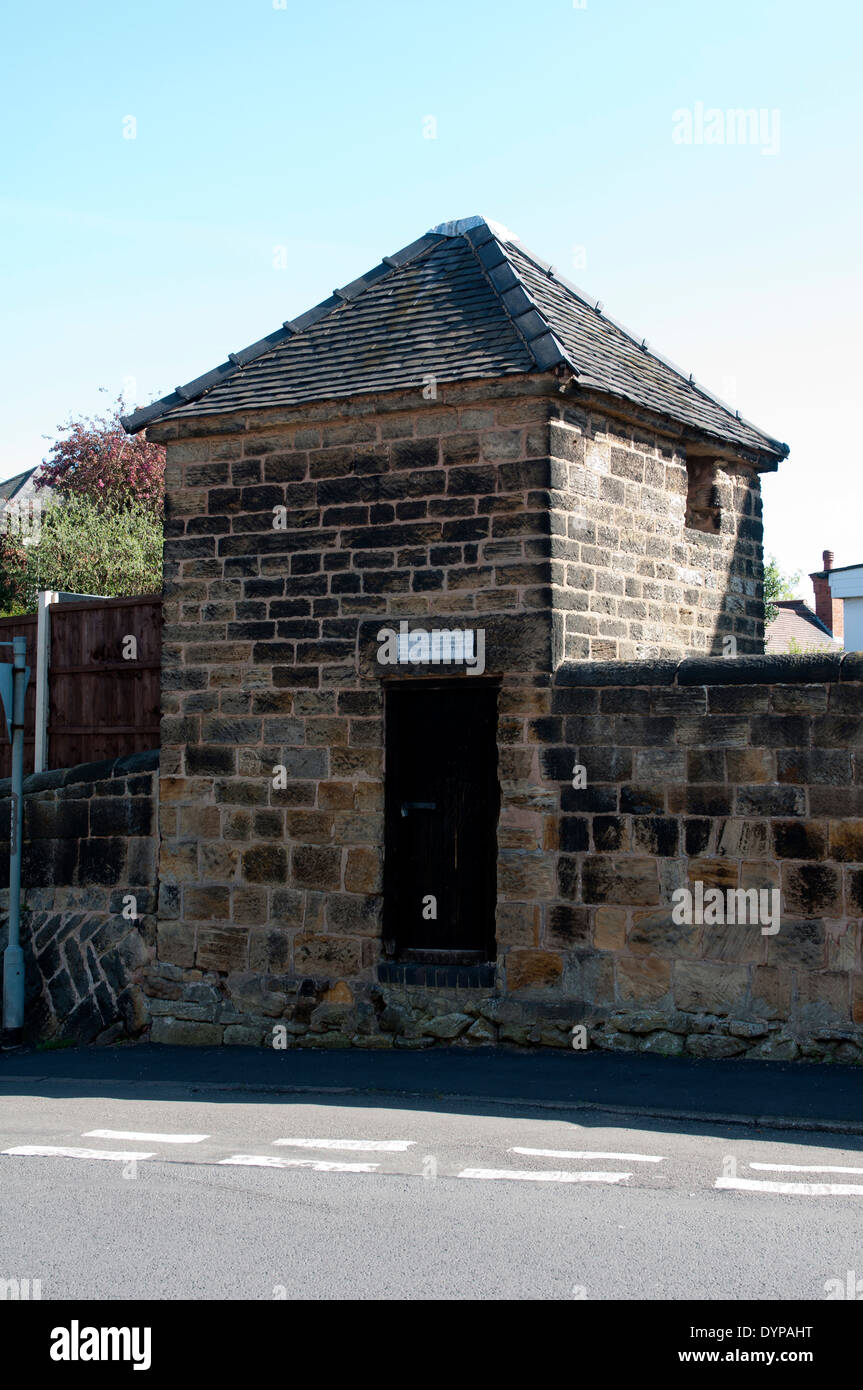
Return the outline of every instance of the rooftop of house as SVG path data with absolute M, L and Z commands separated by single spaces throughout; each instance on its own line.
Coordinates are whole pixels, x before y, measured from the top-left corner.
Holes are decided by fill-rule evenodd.
M 772 605 L 778 609 L 776 618 L 767 626 L 765 633 L 765 651 L 769 654 L 786 654 L 798 648 L 800 652 L 817 651 L 842 651 L 842 645 L 802 599 L 774 600 Z
M 37 471 L 38 465 L 6 480 L 0 484 L 0 506 L 14 499 L 25 487 Z
M 830 569 L 826 574 L 829 584 L 831 596 L 835 599 L 850 599 L 863 597 L 863 563 Z
M 700 437 L 713 438 L 755 456 L 760 467 L 773 469 L 789 448 L 750 423 L 609 316 L 595 297 L 576 288 L 502 226 L 478 216 L 441 224 L 303 314 L 190 383 L 124 418 L 123 424 L 130 434 L 159 419 L 223 414 L 421 386 L 430 376 L 440 383 L 563 369 L 584 389 L 615 397 L 674 420 Z

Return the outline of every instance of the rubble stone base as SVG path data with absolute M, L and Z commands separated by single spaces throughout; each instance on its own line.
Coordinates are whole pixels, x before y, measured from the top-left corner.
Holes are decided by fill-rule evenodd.
M 517 997 L 468 989 L 434 990 L 401 986 L 356 984 L 320 978 L 198 971 L 155 961 L 141 971 L 152 1020 L 151 1041 L 170 1044 L 387 1049 L 420 1049 L 445 1046 L 485 1047 L 506 1045 L 525 1048 L 552 1047 L 579 1051 L 585 1048 L 699 1058 L 749 1057 L 762 1060 L 803 1060 L 863 1063 L 863 1028 L 816 1028 L 775 1020 L 744 1019 L 672 1010 L 639 1011 L 597 1010 L 577 1000 Z

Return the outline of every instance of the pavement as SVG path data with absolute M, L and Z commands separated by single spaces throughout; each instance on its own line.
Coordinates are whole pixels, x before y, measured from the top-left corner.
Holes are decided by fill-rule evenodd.
M 96 1089 L 121 1088 L 128 1095 L 142 1094 L 148 1087 L 173 1085 L 184 1090 L 292 1095 L 301 1093 L 412 1096 L 499 1103 L 517 1107 L 599 1110 L 621 1115 L 753 1125 L 772 1128 L 863 1134 L 863 1068 L 800 1062 L 714 1061 L 599 1052 L 436 1049 L 420 1052 L 247 1048 L 189 1048 L 139 1044 L 99 1048 L 17 1049 L 0 1053 L 0 1084 L 12 1095 L 17 1084 L 70 1079 Z

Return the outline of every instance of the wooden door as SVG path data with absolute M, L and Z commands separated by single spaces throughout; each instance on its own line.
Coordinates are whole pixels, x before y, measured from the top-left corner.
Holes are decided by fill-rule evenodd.
M 471 677 L 446 684 L 400 685 L 389 689 L 386 700 L 386 830 L 384 936 L 389 950 L 402 960 L 465 962 L 494 960 L 494 922 L 496 895 L 496 831 L 499 807 L 497 772 L 497 688 L 488 684 L 471 685 Z

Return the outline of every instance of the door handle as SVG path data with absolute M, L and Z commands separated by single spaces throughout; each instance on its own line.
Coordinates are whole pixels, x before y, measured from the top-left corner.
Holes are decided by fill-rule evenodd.
M 417 802 L 402 802 L 401 807 L 401 817 L 407 817 L 409 811 L 419 809 L 436 810 L 436 802 Z

